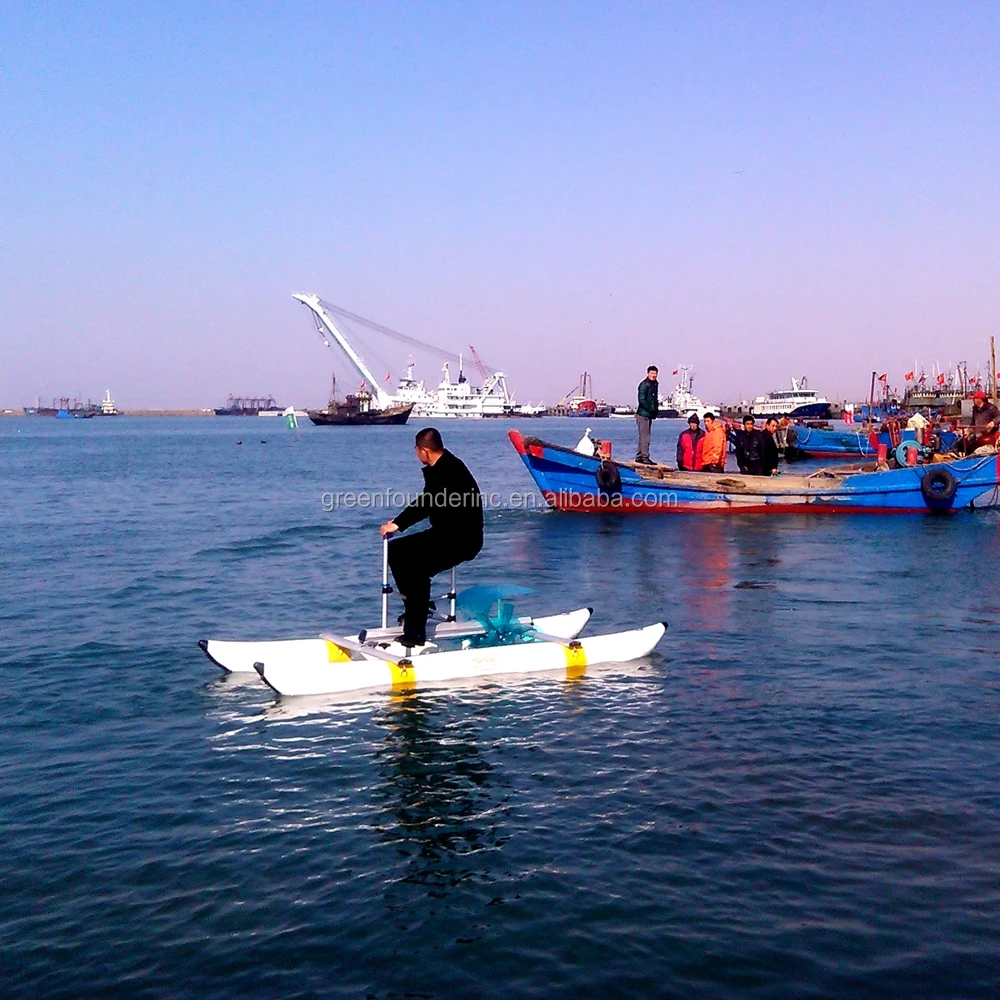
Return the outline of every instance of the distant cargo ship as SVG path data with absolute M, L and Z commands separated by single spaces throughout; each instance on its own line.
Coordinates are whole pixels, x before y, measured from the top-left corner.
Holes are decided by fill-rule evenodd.
M 225 406 L 214 410 L 216 416 L 257 416 L 263 411 L 268 412 L 273 411 L 277 416 L 283 412 L 283 408 L 279 407 L 272 396 L 264 397 L 236 397 L 230 395 Z
M 52 406 L 42 406 L 38 400 L 34 406 L 23 406 L 23 411 L 26 416 L 39 416 L 54 417 L 64 419 L 85 419 L 94 417 L 101 412 L 99 407 L 89 401 L 85 404 L 74 398 L 71 403 L 70 397 L 53 398 Z

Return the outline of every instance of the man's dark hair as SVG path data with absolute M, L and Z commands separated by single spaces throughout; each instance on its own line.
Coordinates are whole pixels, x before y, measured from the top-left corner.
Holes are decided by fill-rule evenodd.
M 709 411 L 710 412 L 706 412 L 703 419 L 710 419 L 715 420 L 716 418 L 715 414 L 713 412 Z
M 426 448 L 433 452 L 439 452 L 444 450 L 443 442 L 440 433 L 436 428 L 429 427 L 421 430 L 415 435 L 415 443 L 417 447 Z
M 658 374 L 658 369 L 656 365 L 651 365 L 647 367 L 647 374 L 650 372 L 657 372 Z
M 748 421 L 755 422 L 755 417 L 751 414 L 745 414 L 742 418 L 742 422 L 745 423 Z

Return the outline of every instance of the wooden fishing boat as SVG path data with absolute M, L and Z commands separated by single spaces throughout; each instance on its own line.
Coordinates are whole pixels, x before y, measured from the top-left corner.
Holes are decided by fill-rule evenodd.
M 415 404 L 394 404 L 390 402 L 383 406 L 379 405 L 379 398 L 371 392 L 363 390 L 347 395 L 345 401 L 337 400 L 337 381 L 335 373 L 332 377 L 330 396 L 326 410 L 307 410 L 307 416 L 315 426 L 368 426 L 401 425 L 407 423 Z
M 412 404 L 390 407 L 383 410 L 361 407 L 351 402 L 352 397 L 348 396 L 348 402 L 337 406 L 332 405 L 326 410 L 309 410 L 306 415 L 315 426 L 366 426 L 401 425 L 407 422 L 413 408 Z
M 685 513 L 789 513 L 793 512 L 896 513 L 945 512 L 998 505 L 1000 498 L 1000 457 L 995 453 L 956 460 L 877 471 L 873 464 L 820 469 L 809 474 L 761 477 L 730 473 L 682 472 L 666 465 L 645 465 L 582 455 L 571 449 L 509 431 L 509 437 L 547 503 L 553 508 L 567 511 Z

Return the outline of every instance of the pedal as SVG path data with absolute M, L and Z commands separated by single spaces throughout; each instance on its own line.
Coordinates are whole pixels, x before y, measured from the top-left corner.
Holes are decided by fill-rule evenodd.
M 427 620 L 447 620 L 437 618 L 436 613 L 436 605 L 434 601 L 429 601 L 428 603 Z M 397 618 L 397 624 L 403 627 L 405 618 L 405 613 L 399 615 Z

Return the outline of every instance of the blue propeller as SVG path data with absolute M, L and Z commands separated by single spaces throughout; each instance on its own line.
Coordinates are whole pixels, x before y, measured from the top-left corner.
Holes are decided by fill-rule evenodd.
M 511 598 L 532 594 L 532 589 L 513 585 L 479 585 L 464 590 L 456 597 L 456 609 L 460 617 L 478 622 L 483 628 L 482 634 L 471 637 L 470 645 L 474 647 L 484 647 L 513 644 L 533 631 L 531 626 L 520 624 L 514 617 L 514 607 Z M 496 612 L 492 613 L 495 605 Z

